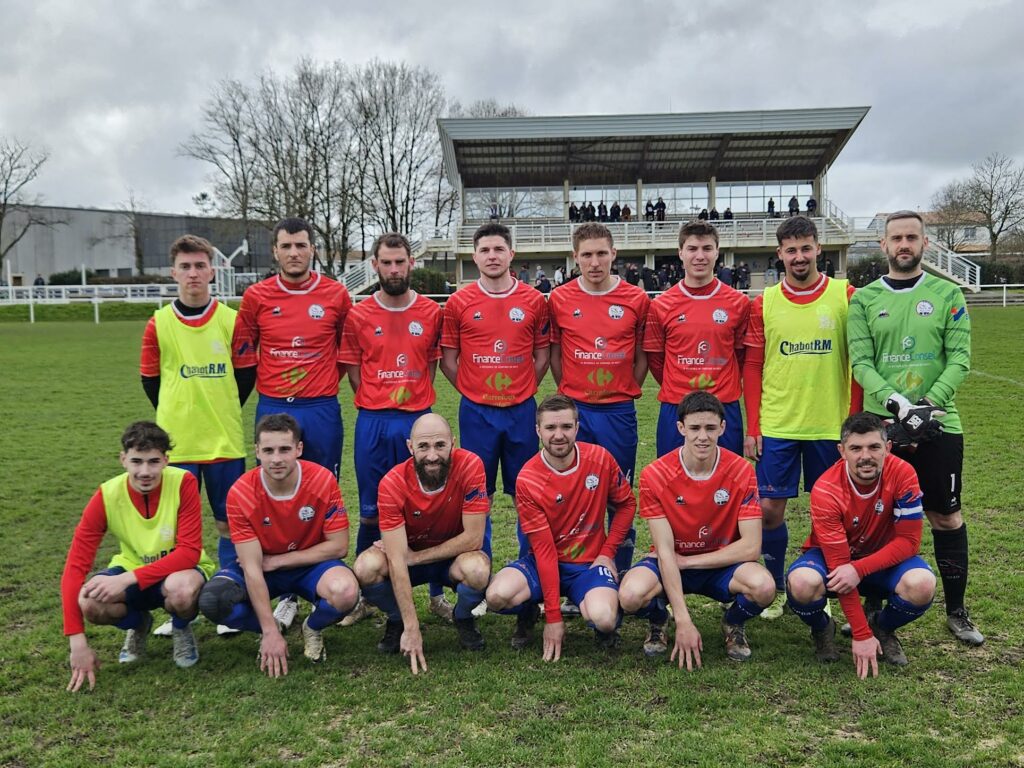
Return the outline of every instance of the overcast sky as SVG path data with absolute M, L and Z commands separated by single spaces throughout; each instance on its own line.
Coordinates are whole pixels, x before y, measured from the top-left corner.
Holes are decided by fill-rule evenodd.
M 195 210 L 191 197 L 209 187 L 204 164 L 178 155 L 177 148 L 198 126 L 197 111 L 221 78 L 251 80 L 268 67 L 286 73 L 301 56 L 359 64 L 376 57 L 429 67 L 441 76 L 450 98 L 468 103 L 485 97 L 518 104 L 536 115 L 712 111 L 867 105 L 872 109 L 829 173 L 830 197 L 846 213 L 859 216 L 900 207 L 927 207 L 932 193 L 945 182 L 969 172 L 971 163 L 996 150 L 1024 161 L 1024 3 L 1007 0 L 923 0 L 912 2 L 676 2 L 625 2 L 526 0 L 502 3 L 460 2 L 168 2 L 97 0 L 0 0 L 4 32 L 0 53 L 0 135 L 17 135 L 47 148 L 52 156 L 33 188 L 48 204 L 116 207 L 132 188 L 148 209 L 172 212 Z

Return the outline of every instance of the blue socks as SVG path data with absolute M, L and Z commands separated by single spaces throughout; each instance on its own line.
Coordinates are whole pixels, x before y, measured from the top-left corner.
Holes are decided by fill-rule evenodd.
M 219 536 L 217 549 L 219 566 L 221 569 L 228 567 L 237 561 L 237 556 L 235 546 L 229 537 Z
M 389 579 L 382 582 L 362 588 L 363 595 L 367 602 L 383 611 L 391 621 L 401 621 L 401 614 Z
M 357 535 L 356 544 L 356 555 L 360 554 L 374 544 L 374 542 L 380 538 L 380 531 L 378 523 L 365 523 L 361 519 Z
M 755 602 L 749 599 L 744 594 L 740 593 L 735 595 L 734 601 L 732 605 L 724 614 L 724 620 L 727 624 L 734 625 L 739 625 L 760 614 L 764 609 Z
M 876 615 L 876 622 L 880 628 L 891 632 L 915 620 L 924 614 L 932 604 L 930 603 L 919 606 L 905 601 L 894 592 L 889 596 L 886 607 Z
M 784 575 L 785 565 L 785 557 L 788 546 L 788 528 L 784 521 L 778 528 L 763 531 L 762 538 L 762 553 L 765 566 L 774 579 L 778 591 L 785 591 Z
M 320 631 L 338 622 L 348 613 L 339 611 L 335 608 L 324 598 L 319 598 L 316 603 L 314 611 L 308 616 L 306 622 L 311 630 Z
M 464 583 L 459 583 L 456 587 L 457 600 L 454 609 L 454 619 L 467 619 L 472 618 L 472 611 L 484 598 L 484 592 L 473 588 Z
M 138 628 L 143 619 L 144 611 L 129 608 L 125 616 L 116 623 L 115 626 L 125 631 Z
M 828 617 L 825 613 L 825 609 L 827 602 L 827 598 L 823 597 L 816 601 L 805 604 L 796 602 L 791 594 L 787 594 L 787 599 L 790 607 L 797 616 L 815 632 L 823 631 L 828 624 Z

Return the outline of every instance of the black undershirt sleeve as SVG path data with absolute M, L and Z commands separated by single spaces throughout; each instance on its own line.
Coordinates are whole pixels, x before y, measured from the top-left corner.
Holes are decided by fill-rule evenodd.
M 158 407 L 159 397 L 159 393 L 161 376 L 141 376 L 141 380 L 144 391 L 147 397 L 153 405 L 154 409 Z
M 234 375 L 239 395 L 240 405 L 244 406 L 247 399 L 255 386 L 257 369 L 256 366 L 241 368 L 234 368 Z

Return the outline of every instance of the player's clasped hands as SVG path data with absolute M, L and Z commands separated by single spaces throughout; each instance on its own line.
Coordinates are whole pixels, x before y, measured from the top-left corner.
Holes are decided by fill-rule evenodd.
M 131 572 L 127 572 L 116 575 L 97 575 L 91 578 L 82 588 L 82 594 L 85 598 L 106 603 L 119 601 L 123 599 L 126 588 L 135 582 Z
M 555 622 L 551 623 L 546 623 L 543 632 L 543 659 L 545 662 L 550 661 L 556 661 L 560 660 L 561 650 L 565 632 L 565 627 L 564 622 Z
M 703 647 L 702 638 L 692 621 L 680 619 L 676 621 L 675 642 L 670 658 L 670 662 L 678 660 L 678 665 L 681 670 L 685 666 L 688 671 L 702 667 L 701 654 Z
M 400 650 L 403 655 L 409 658 L 412 674 L 417 675 L 420 671 L 427 672 L 427 665 L 423 651 L 422 635 L 418 627 L 414 626 L 407 626 L 403 632 L 400 641 Z
M 268 632 L 263 634 L 260 646 L 260 670 L 273 678 L 286 676 L 288 672 L 288 649 L 286 639 L 278 632 Z
M 857 588 L 861 580 L 861 578 L 855 567 L 850 562 L 837 567 L 828 574 L 827 589 L 840 595 L 844 595 Z

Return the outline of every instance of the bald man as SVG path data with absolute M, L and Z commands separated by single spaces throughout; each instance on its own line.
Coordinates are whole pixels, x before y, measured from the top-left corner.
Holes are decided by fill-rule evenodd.
M 381 539 L 361 553 L 353 566 L 366 600 L 388 615 L 384 636 L 378 644 L 379 652 L 393 654 L 400 651 L 409 658 L 413 675 L 427 668 L 412 587 L 426 583 L 441 583 L 455 590 L 458 598 L 454 610 L 454 622 L 462 648 L 478 652 L 484 648 L 484 639 L 476 627 L 472 611 L 482 600 L 491 573 L 491 547 L 486 525 L 490 507 L 483 463 L 475 453 L 454 446 L 450 424 L 441 416 L 430 412 L 415 420 L 407 445 L 412 457 L 388 471 L 379 484 L 378 499 Z

